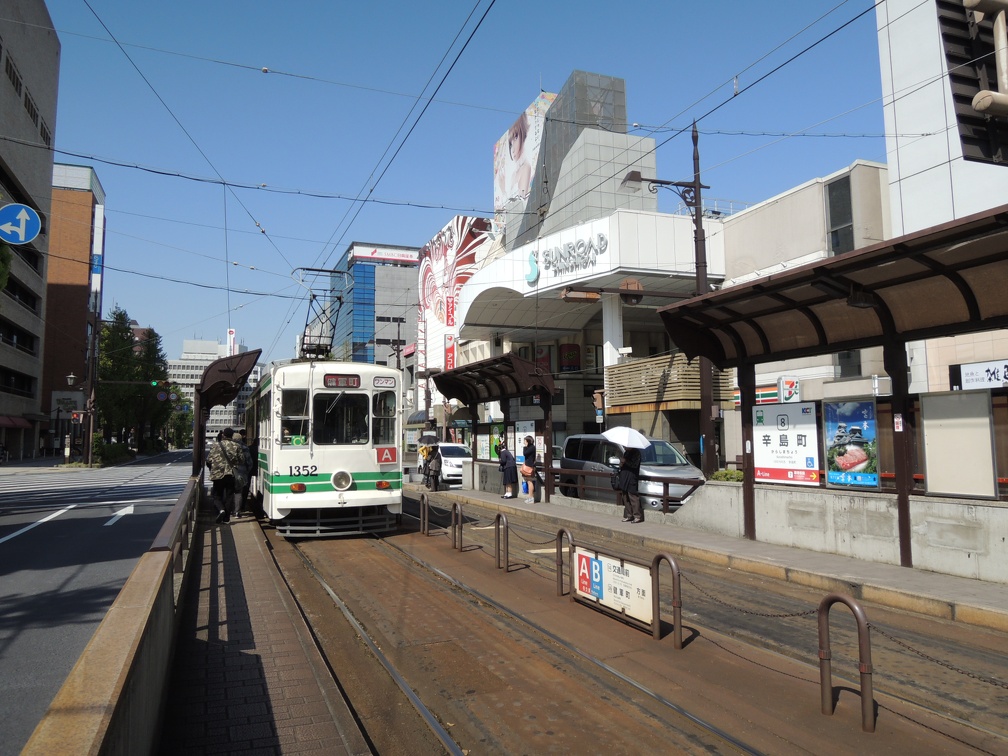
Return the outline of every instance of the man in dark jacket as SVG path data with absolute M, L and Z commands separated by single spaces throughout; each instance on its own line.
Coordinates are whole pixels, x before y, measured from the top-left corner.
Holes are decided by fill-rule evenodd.
M 638 486 L 639 471 L 641 462 L 641 455 L 639 449 L 629 448 L 625 452 L 620 464 L 619 475 L 620 497 L 624 506 L 623 522 L 639 523 L 644 521 Z

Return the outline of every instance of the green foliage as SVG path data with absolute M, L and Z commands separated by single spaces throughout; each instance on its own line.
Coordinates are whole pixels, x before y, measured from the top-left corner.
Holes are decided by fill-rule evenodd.
M 158 437 L 171 419 L 174 412 L 172 401 L 158 399 L 159 394 L 179 393 L 178 387 L 167 386 L 167 358 L 162 349 L 160 336 L 151 329 L 145 329 L 139 339 L 135 337 L 135 324 L 124 310 L 116 306 L 103 326 L 100 337 L 97 396 L 97 403 L 105 440 L 117 439 L 122 444 L 132 433 L 141 449 L 147 451 L 154 449 L 149 439 Z
M 743 482 L 744 475 L 743 470 L 729 469 L 722 469 L 714 472 L 710 479 L 713 481 Z
M 10 269 L 13 257 L 13 253 L 9 246 L 5 244 L 0 244 L 0 291 L 6 287 L 8 281 Z
M 125 444 L 113 443 L 104 443 L 101 439 L 100 435 L 96 435 L 95 444 L 92 450 L 93 464 L 103 466 L 108 466 L 117 464 L 128 461 L 134 458 L 134 454 Z

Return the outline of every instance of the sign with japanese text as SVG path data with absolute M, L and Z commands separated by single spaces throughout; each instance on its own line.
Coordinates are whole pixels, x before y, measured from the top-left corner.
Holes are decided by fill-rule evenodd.
M 871 399 L 853 399 L 845 401 L 823 402 L 824 437 L 826 442 L 826 481 L 828 485 L 863 488 L 879 488 L 875 402 Z
M 815 403 L 761 405 L 753 408 L 753 451 L 755 480 L 760 481 L 815 486 L 820 484 L 818 452 L 818 430 L 816 422 Z
M 576 599 L 596 603 L 650 625 L 653 618 L 650 592 L 652 582 L 650 568 L 591 550 L 574 546 L 575 575 L 572 581 Z
M 451 370 L 455 368 L 456 364 L 456 346 L 454 334 L 446 334 L 444 338 L 445 339 L 444 348 L 444 370 Z
M 964 364 L 950 366 L 950 384 L 953 389 L 970 390 L 1000 388 L 1008 384 L 1008 359 L 994 361 Z M 954 371 L 959 373 L 958 377 L 954 375 Z

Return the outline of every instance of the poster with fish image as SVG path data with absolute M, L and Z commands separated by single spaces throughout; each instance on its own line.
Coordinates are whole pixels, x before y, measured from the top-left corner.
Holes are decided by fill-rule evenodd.
M 850 399 L 823 403 L 824 436 L 826 449 L 826 482 L 829 486 L 879 489 L 876 411 L 874 399 Z

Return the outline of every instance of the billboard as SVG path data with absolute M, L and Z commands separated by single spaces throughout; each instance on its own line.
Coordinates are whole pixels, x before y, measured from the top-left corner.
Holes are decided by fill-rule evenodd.
M 556 97 L 554 93 L 541 92 L 537 99 L 522 112 L 508 130 L 496 143 L 494 149 L 494 205 L 497 224 L 503 225 L 505 209 L 516 200 L 521 205 L 515 210 L 522 213 L 533 188 L 541 143 L 544 130 L 546 112 Z
M 850 399 L 836 402 L 823 402 L 824 437 L 826 442 L 826 468 L 827 484 L 834 486 L 878 489 L 879 485 L 877 444 L 877 427 L 874 399 Z
M 457 216 L 420 250 L 418 272 L 420 334 L 418 338 L 418 367 L 422 370 L 447 367 L 443 361 L 447 351 L 428 349 L 428 345 L 446 344 L 446 336 L 457 337 L 459 325 L 456 321 L 456 306 L 462 287 L 482 264 L 486 249 L 490 245 L 489 232 L 492 224 L 488 219 L 462 216 Z

